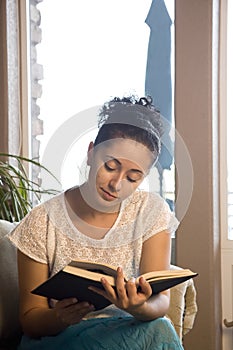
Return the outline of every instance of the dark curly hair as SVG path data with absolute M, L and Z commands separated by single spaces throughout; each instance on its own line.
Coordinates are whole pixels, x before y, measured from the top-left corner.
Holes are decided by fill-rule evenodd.
M 93 145 L 97 145 L 105 141 L 116 138 L 126 138 L 134 140 L 143 144 L 154 154 L 154 158 L 156 162 L 161 149 L 161 138 L 163 130 L 160 112 L 155 107 L 152 103 L 152 97 L 145 97 L 137 98 L 134 96 L 120 98 L 116 97 L 104 104 L 100 110 L 98 124 L 99 130 Z

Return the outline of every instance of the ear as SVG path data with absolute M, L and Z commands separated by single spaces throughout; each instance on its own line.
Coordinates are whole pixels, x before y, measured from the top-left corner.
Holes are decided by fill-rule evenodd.
M 90 142 L 88 147 L 87 160 L 87 165 L 89 166 L 91 165 L 93 156 L 94 144 L 93 142 Z

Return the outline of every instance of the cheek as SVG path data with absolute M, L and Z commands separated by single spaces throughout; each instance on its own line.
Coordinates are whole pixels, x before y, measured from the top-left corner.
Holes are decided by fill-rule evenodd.
M 139 185 L 139 183 L 131 183 L 129 184 L 130 186 L 131 192 L 135 191 L 138 187 Z
M 93 174 L 96 184 L 97 182 L 99 183 L 103 182 L 102 183 L 109 179 L 109 173 L 106 172 L 103 167 L 100 167 L 100 168 L 96 170 Z
M 136 183 L 131 183 L 127 180 L 126 179 L 122 181 L 121 191 L 124 198 L 125 197 L 126 197 L 130 195 L 137 189 L 139 185 Z
M 143 181 L 143 179 L 139 181 L 138 181 L 134 183 L 134 182 L 132 183 L 128 181 L 126 182 L 125 186 L 125 190 L 129 196 L 131 194 L 135 191 L 136 191 Z

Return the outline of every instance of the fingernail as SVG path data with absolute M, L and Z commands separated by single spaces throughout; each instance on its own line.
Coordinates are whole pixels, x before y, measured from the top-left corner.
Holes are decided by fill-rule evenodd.
M 135 283 L 136 279 L 133 277 L 132 276 L 129 280 L 129 282 L 134 283 Z
M 104 284 L 106 284 L 106 280 L 103 276 L 101 279 L 101 282 Z

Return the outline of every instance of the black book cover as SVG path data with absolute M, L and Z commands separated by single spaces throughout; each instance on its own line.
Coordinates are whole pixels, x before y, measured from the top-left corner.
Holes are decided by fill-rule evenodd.
M 80 302 L 85 301 L 89 302 L 94 305 L 96 310 L 99 310 L 111 304 L 110 302 L 102 296 L 88 289 L 89 286 L 94 286 L 100 289 L 103 289 L 101 282 L 71 274 L 63 271 L 60 271 L 52 277 L 36 288 L 31 293 L 50 298 L 60 300 L 72 297 L 76 297 Z M 163 279 L 150 282 L 153 292 L 153 294 L 157 294 L 162 291 L 173 287 L 178 284 L 182 283 L 191 278 L 195 277 L 195 275 L 189 275 L 185 276 L 175 276 L 171 278 L 167 279 Z
M 79 302 L 85 301 L 89 302 L 95 306 L 95 310 L 101 309 L 111 304 L 107 299 L 100 295 L 88 289 L 89 286 L 94 286 L 100 289 L 103 289 L 101 282 L 95 281 L 82 277 L 68 273 L 63 271 L 59 271 L 59 272 L 32 291 L 32 293 L 43 296 L 48 298 L 52 298 L 57 300 L 61 300 L 66 298 L 75 297 L 77 298 Z

